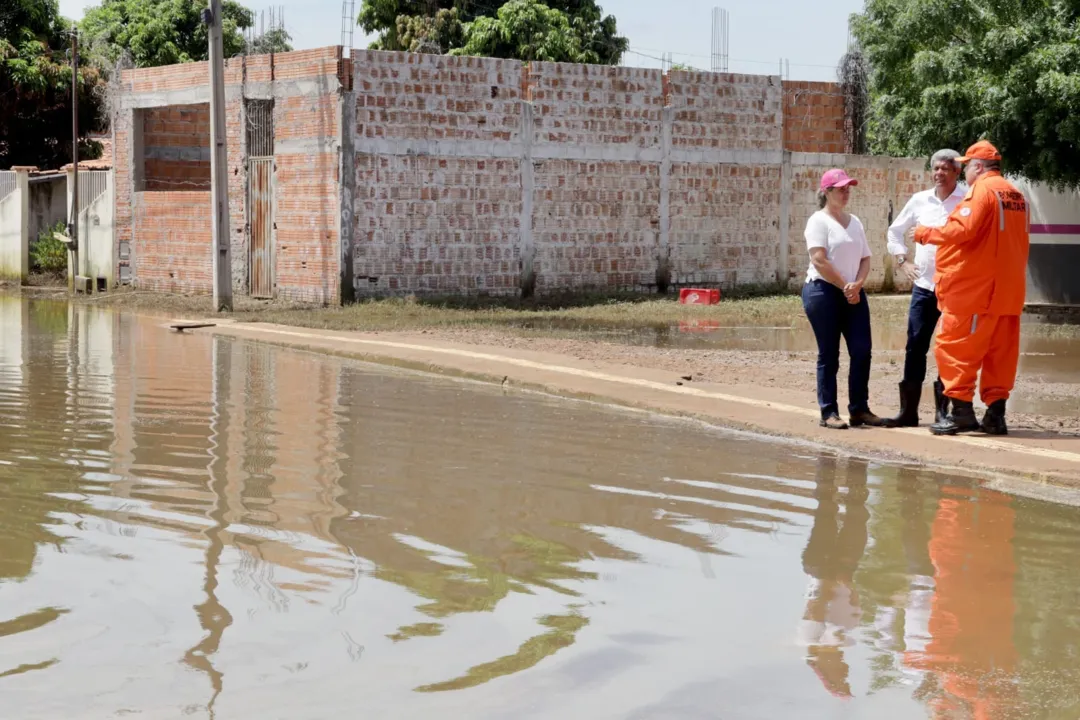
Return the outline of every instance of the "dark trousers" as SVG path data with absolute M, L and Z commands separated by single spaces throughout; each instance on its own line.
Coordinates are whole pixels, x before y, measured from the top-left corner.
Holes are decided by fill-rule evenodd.
M 927 357 L 938 321 L 941 315 L 935 293 L 918 286 L 913 286 L 908 321 L 907 339 L 903 380 L 921 385 L 925 379 L 927 367 Z
M 860 302 L 853 305 L 849 303 L 840 289 L 822 280 L 815 280 L 804 284 L 802 298 L 805 311 L 816 337 L 818 348 L 817 375 L 817 394 L 822 418 L 838 413 L 837 380 L 841 336 L 846 340 L 850 360 L 848 383 L 849 413 L 868 411 L 868 386 L 871 367 L 872 340 L 869 308 L 865 292 L 861 293 Z

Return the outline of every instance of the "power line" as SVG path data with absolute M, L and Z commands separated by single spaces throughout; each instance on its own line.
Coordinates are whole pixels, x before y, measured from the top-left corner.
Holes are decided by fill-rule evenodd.
M 734 58 L 730 58 L 731 62 L 766 65 L 773 66 L 776 64 L 776 60 L 770 61 Z M 790 65 L 801 67 L 809 67 L 831 69 L 835 70 L 836 66 L 832 65 L 814 64 L 808 63 L 790 62 Z M 672 51 L 674 55 L 704 59 L 712 59 L 709 55 Z M 646 50 L 652 52 L 666 52 L 653 48 L 648 48 L 640 46 L 635 46 L 640 50 Z M 652 58 L 652 56 L 633 50 L 629 50 L 635 54 Z

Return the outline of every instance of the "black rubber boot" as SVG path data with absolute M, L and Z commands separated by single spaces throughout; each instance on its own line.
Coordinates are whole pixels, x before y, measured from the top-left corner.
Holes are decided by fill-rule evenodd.
M 977 431 L 981 428 L 975 413 L 973 403 L 959 400 L 952 399 L 952 412 L 940 421 L 931 426 L 931 433 L 935 435 L 955 435 L 961 433 Z
M 921 396 L 922 384 L 903 380 L 899 385 L 900 405 L 899 414 L 892 418 L 886 418 L 883 422 L 883 427 L 918 427 L 918 409 Z
M 933 384 L 935 404 L 935 423 L 942 423 L 946 421 L 949 413 L 949 403 L 950 399 L 944 393 L 944 386 L 939 377 Z
M 1005 416 L 1006 404 L 1006 400 L 1002 399 L 995 402 L 989 405 L 980 425 L 982 432 L 992 435 L 1007 435 L 1008 431 Z
M 881 427 L 885 426 L 885 420 L 877 416 L 869 410 L 852 412 L 849 417 L 849 422 L 851 427 L 860 427 L 864 426 L 875 427 Z

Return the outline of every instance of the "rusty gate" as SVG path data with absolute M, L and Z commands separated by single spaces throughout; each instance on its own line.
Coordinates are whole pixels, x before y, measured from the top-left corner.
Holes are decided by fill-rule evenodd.
M 259 298 L 273 298 L 276 293 L 276 285 L 274 235 L 274 174 L 275 167 L 274 156 L 273 100 L 246 100 L 245 105 L 247 125 L 248 203 L 249 286 L 251 296 Z

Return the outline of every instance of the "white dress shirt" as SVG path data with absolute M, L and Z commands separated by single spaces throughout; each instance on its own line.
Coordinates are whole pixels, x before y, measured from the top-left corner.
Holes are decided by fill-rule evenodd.
M 887 250 L 890 255 L 908 255 L 906 240 L 908 233 L 917 225 L 929 227 L 941 227 L 945 225 L 949 216 L 966 194 L 967 188 L 958 183 L 952 194 L 943 201 L 937 198 L 935 189 L 918 192 L 913 195 L 890 226 L 887 233 Z M 935 290 L 934 277 L 935 269 L 936 245 L 917 245 L 914 260 L 915 266 L 919 272 L 915 285 L 932 292 Z

